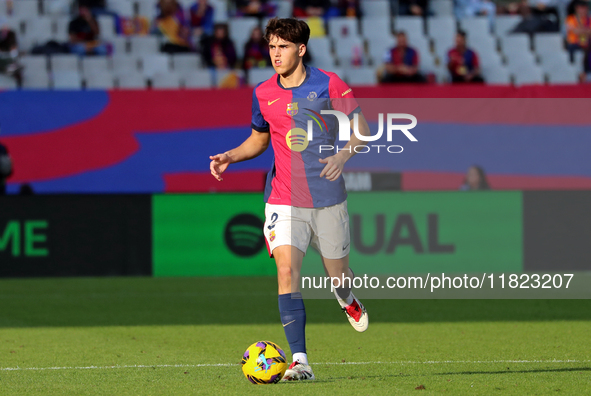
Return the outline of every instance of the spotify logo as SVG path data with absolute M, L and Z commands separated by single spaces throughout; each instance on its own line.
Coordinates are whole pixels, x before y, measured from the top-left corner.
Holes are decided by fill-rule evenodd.
M 249 257 L 257 254 L 265 246 L 264 236 L 262 231 L 264 223 L 260 218 L 252 214 L 244 213 L 235 216 L 230 220 L 226 226 L 224 235 L 226 244 L 231 251 L 238 256 Z
M 294 151 L 299 152 L 304 151 L 308 146 L 309 141 L 308 140 L 308 136 L 307 132 L 303 129 L 299 128 L 293 128 L 287 133 L 286 138 L 286 142 L 289 148 Z

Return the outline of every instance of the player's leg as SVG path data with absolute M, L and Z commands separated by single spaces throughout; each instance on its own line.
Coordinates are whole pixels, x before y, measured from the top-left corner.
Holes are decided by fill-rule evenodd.
M 305 308 L 299 287 L 299 282 L 301 266 L 304 254 L 302 251 L 295 247 L 287 245 L 277 247 L 273 251 L 273 255 L 275 259 L 277 267 L 279 296 L 278 299 L 282 325 L 292 353 L 293 361 L 284 375 L 283 380 L 287 381 L 294 380 L 306 380 L 315 378 L 307 359 L 305 334 L 306 316 Z
M 354 295 L 352 291 L 353 280 L 354 276 L 353 272 L 349 267 L 348 255 L 339 259 L 330 259 L 323 257 L 322 260 L 327 275 L 334 279 L 333 282 L 335 296 L 347 318 L 352 326 L 356 331 L 363 332 L 367 329 L 369 324 L 367 311 L 361 302 Z
M 349 219 L 346 201 L 340 204 L 323 208 L 315 212 L 312 223 L 312 227 L 314 234 L 312 241 L 313 246 L 320 252 L 325 270 L 328 276 L 340 279 L 335 281 L 335 295 L 342 309 L 346 313 L 350 323 L 356 330 L 361 332 L 366 330 L 368 326 L 368 316 L 364 307 L 351 291 L 354 276 L 349 267 L 350 237 Z
M 308 362 L 306 352 L 305 333 L 306 315 L 304 303 L 299 288 L 299 281 L 301 266 L 304 254 L 307 248 L 310 235 L 310 228 L 303 218 L 298 217 L 299 212 L 288 206 L 266 204 L 266 219 L 264 231 L 269 251 L 274 258 L 277 266 L 278 288 L 278 302 L 281 319 L 294 361 L 284 376 L 284 380 L 315 379 Z

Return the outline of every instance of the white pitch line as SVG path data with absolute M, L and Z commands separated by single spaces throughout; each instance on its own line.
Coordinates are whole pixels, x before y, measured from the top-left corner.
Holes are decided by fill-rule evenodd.
M 410 364 L 428 364 L 432 365 L 441 364 L 496 364 L 517 363 L 521 364 L 536 363 L 589 363 L 591 360 L 558 360 L 502 360 L 480 361 L 469 361 L 465 360 L 459 361 L 384 361 L 356 362 L 334 362 L 312 363 L 316 365 L 360 365 L 383 364 L 401 365 Z M 103 366 L 42 367 L 12 367 L 0 368 L 0 371 L 28 371 L 61 370 L 89 370 L 139 368 L 188 368 L 211 367 L 226 367 L 239 366 L 239 363 L 221 363 L 217 364 L 188 364 L 166 365 L 125 365 Z

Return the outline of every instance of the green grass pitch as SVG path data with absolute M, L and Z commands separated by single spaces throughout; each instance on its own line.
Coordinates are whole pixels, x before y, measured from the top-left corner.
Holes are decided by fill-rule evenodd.
M 278 312 L 274 278 L 223 278 L 199 279 L 104 278 L 98 279 L 0 280 L 0 395 L 100 395 L 285 394 L 424 395 L 438 394 L 461 395 L 591 395 L 591 303 L 587 300 L 556 301 L 542 300 L 507 301 L 503 300 L 364 300 L 370 316 L 370 328 L 361 335 L 352 329 L 334 300 L 306 300 L 308 323 L 307 332 L 308 352 L 317 378 L 315 382 L 254 386 L 243 377 L 239 364 L 242 354 L 251 343 L 260 340 L 271 340 L 288 350 Z

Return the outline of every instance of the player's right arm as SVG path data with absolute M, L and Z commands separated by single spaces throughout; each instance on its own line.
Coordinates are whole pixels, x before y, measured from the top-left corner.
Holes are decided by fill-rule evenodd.
M 223 180 L 221 176 L 230 164 L 233 163 L 244 161 L 257 157 L 265 151 L 269 145 L 270 139 L 270 133 L 266 132 L 259 132 L 252 128 L 251 136 L 244 141 L 240 146 L 224 153 L 218 154 L 210 157 L 211 162 L 210 167 L 211 174 L 219 181 Z

